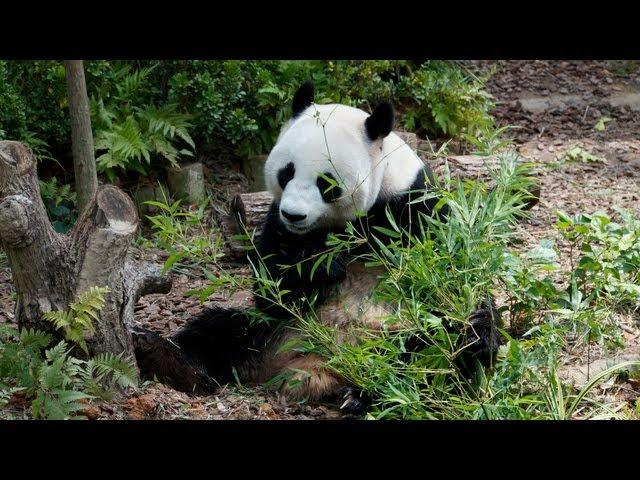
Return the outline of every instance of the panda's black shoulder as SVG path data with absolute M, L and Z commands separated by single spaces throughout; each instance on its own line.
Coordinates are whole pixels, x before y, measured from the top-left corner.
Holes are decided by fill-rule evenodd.
M 367 214 L 369 230 L 374 226 L 379 226 L 387 228 L 391 226 L 387 217 L 387 209 L 397 226 L 414 234 L 418 234 L 419 228 L 418 217 L 420 213 L 431 215 L 438 200 L 437 198 L 429 198 L 423 201 L 414 202 L 432 188 L 435 181 L 430 167 L 426 165 L 418 171 L 409 189 L 399 192 L 380 195 Z

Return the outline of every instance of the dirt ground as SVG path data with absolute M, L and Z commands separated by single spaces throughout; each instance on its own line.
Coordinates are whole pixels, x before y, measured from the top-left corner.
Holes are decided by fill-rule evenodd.
M 531 212 L 531 218 L 522 225 L 523 248 L 537 244 L 541 239 L 553 237 L 557 211 L 590 213 L 601 210 L 613 215 L 615 206 L 640 211 L 640 63 L 621 61 L 469 61 L 464 64 L 474 73 L 496 69 L 486 86 L 496 101 L 494 116 L 499 124 L 517 126 L 510 133 L 522 155 L 536 164 L 541 188 L 541 201 Z M 139 391 L 107 403 L 97 402 L 88 406 L 86 413 L 90 418 L 109 419 L 315 419 L 340 418 L 342 414 L 332 405 L 289 404 L 277 395 L 255 388 L 228 386 L 215 395 L 203 397 L 191 397 L 162 385 L 150 383 L 142 386 Z M 141 299 L 136 309 L 136 322 L 164 334 L 174 331 L 202 307 L 198 298 L 184 296 L 185 291 L 206 285 L 206 280 L 183 274 L 175 276 L 173 290 L 168 295 L 151 295 Z M 216 179 L 209 187 L 215 199 L 210 218 L 213 225 L 224 214 L 229 200 L 234 194 L 245 191 L 248 183 L 242 174 L 220 159 L 205 158 L 209 179 Z M 640 356 L 640 326 L 638 316 L 618 318 L 624 330 L 625 348 L 614 354 L 590 349 L 589 361 Z M 0 263 L 0 322 L 13 322 L 13 298 L 10 271 Z M 229 295 L 222 294 L 208 298 L 206 304 L 245 305 L 250 301 L 250 290 L 239 290 Z M 607 162 L 569 163 L 562 161 L 565 152 L 576 145 L 603 159 Z M 631 384 L 615 385 L 604 385 L 602 394 L 632 402 L 640 394 Z M 568 350 L 565 362 L 577 372 L 587 364 L 586 352 Z M 229 273 L 250 275 L 248 265 L 229 263 L 222 266 Z M 593 127 L 604 117 L 609 118 L 602 132 Z M 163 261 L 163 252 L 147 252 L 158 261 Z

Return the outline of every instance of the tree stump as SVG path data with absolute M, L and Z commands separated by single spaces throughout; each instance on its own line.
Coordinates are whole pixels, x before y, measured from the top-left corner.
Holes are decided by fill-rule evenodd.
M 183 200 L 190 204 L 198 204 L 206 198 L 206 192 L 203 168 L 203 164 L 198 162 L 182 165 L 177 168 L 169 169 L 167 177 L 169 190 L 174 198 Z
M 19 328 L 34 328 L 52 333 L 57 338 L 62 337 L 50 323 L 42 319 L 43 313 L 55 310 L 66 310 L 79 294 L 94 286 L 107 287 L 111 290 L 105 297 L 105 305 L 94 322 L 95 332 L 87 335 L 86 340 L 90 355 L 109 352 L 135 358 L 130 330 L 133 326 L 134 306 L 139 297 L 151 293 L 168 293 L 172 282 L 161 274 L 160 266 L 146 264 L 133 258 L 129 251 L 138 223 L 138 215 L 132 200 L 117 187 L 109 185 L 99 187 L 71 231 L 66 235 L 56 234 L 50 223 L 40 196 L 35 159 L 31 150 L 20 142 L 2 141 L 0 145 L 0 244 L 7 254 L 17 294 L 15 316 Z

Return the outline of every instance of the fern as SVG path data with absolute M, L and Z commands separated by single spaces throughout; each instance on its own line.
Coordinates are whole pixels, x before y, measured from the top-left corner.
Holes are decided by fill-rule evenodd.
M 37 161 L 41 162 L 45 160 L 49 160 L 54 162 L 60 164 L 52 155 L 49 149 L 50 148 L 48 143 L 40 138 L 34 133 L 30 131 L 23 131 L 20 140 L 24 143 L 30 147 Z
M 77 301 L 70 305 L 68 311 L 56 311 L 48 312 L 43 315 L 44 319 L 49 321 L 54 325 L 56 329 L 63 331 L 66 339 L 79 345 L 84 352 L 88 354 L 88 348 L 84 338 L 85 332 L 94 333 L 93 319 L 98 320 L 98 314 L 105 304 L 104 295 L 110 291 L 107 287 L 93 287 L 79 295 Z
M 62 341 L 54 347 L 45 352 L 46 362 L 40 367 L 37 387 L 34 400 L 31 404 L 31 413 L 34 418 L 47 418 L 53 420 L 64 420 L 70 418 L 78 418 L 73 414 L 85 407 L 78 400 L 93 398 L 93 396 L 81 391 L 76 390 L 77 377 L 83 361 L 69 356 L 70 350 L 66 342 Z
M 119 69 L 115 73 L 115 86 L 117 93 L 114 98 L 121 103 L 131 103 L 132 100 L 135 99 L 140 90 L 148 87 L 147 79 L 158 66 L 160 64 L 156 64 L 149 67 L 143 68 L 133 71 L 129 65 L 126 65 Z
M 7 386 L 0 383 L 0 409 L 4 408 L 12 398 L 14 394 L 24 390 L 24 388 Z
M 0 345 L 2 345 L 2 342 L 11 339 L 15 339 L 19 336 L 18 332 L 16 328 L 9 324 L 0 324 Z
M 153 134 L 160 134 L 164 137 L 173 140 L 177 137 L 181 139 L 195 150 L 195 145 L 187 130 L 193 126 L 188 120 L 193 117 L 188 115 L 177 113 L 177 108 L 175 104 L 168 104 L 161 108 L 149 107 L 145 110 L 140 111 L 140 118 L 144 119 L 147 123 L 149 132 Z
M 161 107 L 150 105 L 135 105 L 133 101 L 139 97 L 139 90 L 148 84 L 148 77 L 157 66 L 132 71 L 128 66 L 117 71 L 115 77 L 116 83 L 114 97 L 105 103 L 105 98 L 92 99 L 92 114 L 94 121 L 94 148 L 98 154 L 96 159 L 98 171 L 103 172 L 113 181 L 116 175 L 116 169 L 125 172 L 134 171 L 147 176 L 147 168 L 155 157 L 163 158 L 176 167 L 180 156 L 192 156 L 195 145 L 189 133 L 191 116 L 178 112 L 176 104 L 167 104 Z M 185 143 L 189 148 L 179 148 L 179 143 Z
M 61 419 L 75 418 L 74 413 L 85 407 L 77 400 L 93 398 L 90 394 L 76 390 L 77 378 L 83 361 L 69 356 L 71 350 L 65 340 L 61 342 L 45 352 L 45 361 L 41 364 L 36 376 L 37 380 L 34 390 L 34 398 L 31 405 L 31 413 L 34 418 Z
M 24 391 L 27 398 L 31 400 L 30 410 L 33 418 L 60 419 L 85 418 L 77 414 L 86 406 L 82 401 L 98 397 L 108 399 L 116 388 L 137 388 L 137 371 L 134 364 L 122 354 L 100 354 L 87 360 L 79 359 L 71 355 L 72 348 L 66 341 L 77 343 L 87 354 L 87 346 L 83 335 L 94 331 L 93 320 L 98 319 L 99 312 L 104 306 L 104 296 L 110 289 L 102 287 L 93 287 L 78 295 L 76 301 L 65 311 L 49 312 L 43 316 L 58 329 L 64 331 L 66 339 L 49 348 L 52 338 L 50 334 L 31 329 L 24 329 L 19 332 L 13 327 L 0 324 L 0 407 L 6 405 L 15 392 Z
M 52 339 L 51 335 L 34 329 L 23 329 L 20 333 L 19 341 L 22 346 L 27 349 L 40 349 L 44 348 L 49 345 Z
M 120 354 L 117 355 L 106 353 L 97 356 L 85 362 L 84 366 L 80 373 L 83 390 L 96 396 L 107 400 L 111 397 L 110 393 L 116 385 L 121 388 L 137 388 L 136 371 L 129 361 Z

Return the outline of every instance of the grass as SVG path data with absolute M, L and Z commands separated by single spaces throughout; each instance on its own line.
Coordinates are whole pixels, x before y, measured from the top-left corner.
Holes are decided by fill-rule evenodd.
M 142 239 L 142 245 L 147 247 L 154 246 L 166 251 L 170 255 L 163 266 L 165 271 L 172 270 L 179 273 L 188 273 L 192 268 L 205 272 L 207 265 L 216 263 L 223 255 L 223 241 L 219 231 L 206 227 L 205 215 L 206 207 L 209 203 L 209 198 L 202 202 L 195 211 L 184 207 L 179 199 L 171 203 L 166 197 L 163 201 L 148 201 L 143 203 L 157 208 L 159 212 L 155 215 L 146 215 L 154 232 L 151 240 Z

